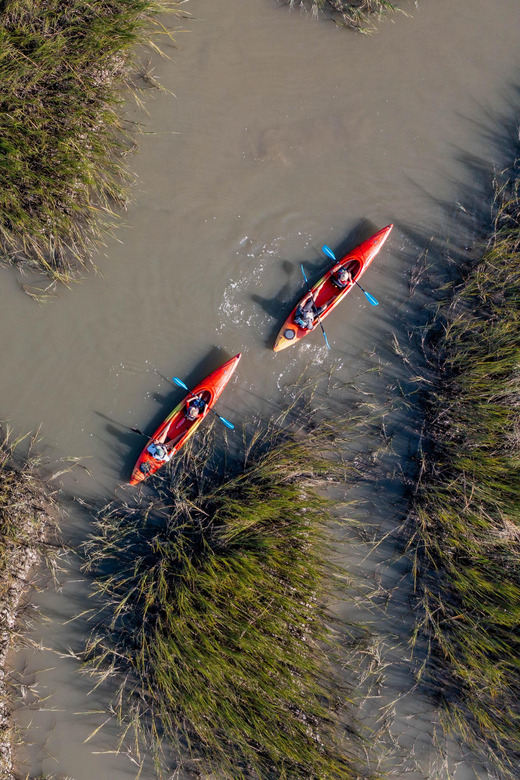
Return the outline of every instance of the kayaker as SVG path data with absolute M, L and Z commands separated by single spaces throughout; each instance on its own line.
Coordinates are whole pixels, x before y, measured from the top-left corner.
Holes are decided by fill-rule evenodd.
M 162 441 L 158 440 L 152 443 L 147 447 L 147 451 L 158 461 L 167 462 L 173 457 L 173 447 L 174 443 L 173 441 L 167 444 Z M 163 435 L 166 439 L 166 430 Z
M 171 439 L 167 442 L 169 430 L 169 426 L 166 427 L 159 437 L 159 438 L 151 442 L 147 448 L 147 450 L 156 460 L 167 463 L 173 457 L 174 451 L 173 453 L 174 447 L 178 440 L 178 437 Z
M 192 421 L 197 419 L 200 414 L 202 414 L 206 406 L 206 404 L 200 396 L 196 396 L 187 402 L 187 407 L 185 413 L 186 419 Z
M 337 272 L 330 277 L 332 283 L 338 288 L 343 289 L 352 281 L 352 275 L 348 269 L 342 266 Z
M 315 305 L 313 298 L 309 297 L 304 304 L 299 305 L 294 316 L 294 322 L 300 327 L 307 330 L 313 330 L 315 322 L 314 321 L 316 317 L 321 315 L 325 309 L 327 305 L 321 306 L 318 310 Z

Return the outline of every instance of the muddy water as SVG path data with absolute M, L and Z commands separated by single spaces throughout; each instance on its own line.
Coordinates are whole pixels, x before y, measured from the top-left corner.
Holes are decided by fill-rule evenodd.
M 152 59 L 153 76 L 176 96 L 149 93 L 146 114 L 129 105 L 127 116 L 143 125 L 140 151 L 131 161 L 139 179 L 122 223 L 95 260 L 100 271 L 41 307 L 21 292 L 15 272 L 1 270 L 0 323 L 3 333 L 0 414 L 19 434 L 39 427 L 48 457 L 78 456 L 86 467 L 56 481 L 86 500 L 126 495 L 125 480 L 143 442 L 124 427 L 134 425 L 150 431 L 179 397 L 167 378 L 175 374 L 193 383 L 232 354 L 243 351 L 241 364 L 220 405 L 221 414 L 238 422 L 247 415 L 269 414 L 281 401 L 281 391 L 311 360 L 333 368 L 344 381 L 382 362 L 388 379 L 394 370 L 391 335 L 423 317 L 422 306 L 407 304 L 409 270 L 432 236 L 460 247 L 472 240 L 486 204 L 490 171 L 508 158 L 507 122 L 513 119 L 520 64 L 518 0 L 460 2 L 431 0 L 378 24 L 378 35 L 362 37 L 264 0 L 191 0 L 183 6 L 194 18 L 183 22 L 175 48 L 165 45 L 169 60 Z M 86 780 L 130 779 L 136 768 L 126 756 L 115 756 L 111 726 L 84 742 L 104 718 L 98 712 L 108 704 L 105 690 L 89 694 L 89 683 L 76 675 L 77 661 L 62 656 L 80 646 L 86 627 L 69 619 L 86 607 L 87 586 L 72 561 L 61 592 L 45 591 L 36 598 L 47 620 L 31 633 L 42 649 L 20 653 L 14 661 L 27 685 L 35 683 L 44 703 L 20 706 L 18 721 L 31 745 L 21 752 L 24 772 Z M 300 261 L 314 279 L 325 264 L 320 248 L 324 242 L 340 252 L 392 221 L 395 225 L 391 238 L 364 279 L 366 288 L 382 302 L 373 310 L 358 290 L 325 322 L 333 353 L 328 354 L 319 332 L 277 356 L 269 348 L 288 307 L 302 292 Z M 394 776 L 422 777 L 437 772 L 432 741 L 433 707 L 412 693 L 396 713 L 389 740 Z M 68 529 L 76 542 L 86 535 L 89 521 L 71 508 Z M 408 617 L 394 615 L 384 630 L 404 641 Z M 407 682 L 405 668 L 387 678 L 387 702 Z M 456 778 L 473 778 L 471 763 L 461 760 Z M 403 457 L 413 433 L 400 437 Z M 353 561 L 364 559 L 363 551 L 354 550 Z

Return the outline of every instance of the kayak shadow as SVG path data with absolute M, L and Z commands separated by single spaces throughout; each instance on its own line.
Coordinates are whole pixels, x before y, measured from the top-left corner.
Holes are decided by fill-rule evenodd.
M 369 219 L 361 219 L 357 225 L 349 231 L 345 237 L 338 245 L 330 247 L 333 251 L 338 261 L 354 249 L 358 245 L 372 236 L 381 229 L 385 225 L 377 225 Z M 333 265 L 334 261 L 323 253 L 322 248 L 323 244 L 316 250 L 319 258 L 314 264 L 310 263 L 305 264 L 309 269 L 309 273 L 315 278 L 308 280 L 313 284 Z
M 276 321 L 271 328 L 269 334 L 265 340 L 265 345 L 271 349 L 284 320 L 280 321 L 280 317 L 285 313 L 284 319 L 301 297 L 301 290 L 298 294 L 298 297 L 294 297 L 294 303 L 291 304 L 291 299 L 290 292 L 292 285 L 290 279 L 293 275 L 296 264 L 285 259 L 281 264 L 282 269 L 288 278 L 277 294 L 270 298 L 264 297 L 257 294 L 252 294 L 251 299 L 256 303 L 271 317 Z
M 290 286 L 287 282 L 282 288 L 278 294 L 271 298 L 267 298 L 254 294 L 251 297 L 254 302 L 261 306 L 264 311 L 277 321 L 271 327 L 264 343 L 266 347 L 272 348 L 277 335 L 285 319 L 289 313 L 301 296 L 301 292 L 292 305 L 288 296 Z M 279 318 L 284 315 L 284 319 Z
M 190 372 L 188 375 L 178 377 L 191 389 L 200 382 L 212 372 L 229 360 L 236 354 L 215 345 L 209 351 L 205 357 L 200 360 Z M 164 378 L 172 384 L 172 377 L 163 377 L 163 375 L 157 372 L 160 377 Z M 186 391 L 180 389 L 181 396 L 185 395 Z M 178 389 L 174 384 L 174 389 Z

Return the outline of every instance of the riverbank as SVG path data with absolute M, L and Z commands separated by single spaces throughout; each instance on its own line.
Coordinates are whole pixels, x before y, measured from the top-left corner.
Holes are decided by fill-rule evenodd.
M 126 3 L 71 0 L 63 2 L 5 0 L 0 8 L 0 37 L 3 53 L 0 64 L 0 249 L 2 261 L 43 272 L 53 280 L 68 282 L 90 259 L 93 246 L 100 242 L 114 220 L 114 207 L 123 208 L 128 198 L 127 185 L 132 180 L 123 158 L 135 144 L 131 127 L 123 122 L 121 109 L 123 87 L 137 92 L 140 86 L 128 82 L 128 70 L 135 58 L 136 47 L 145 44 L 157 50 L 153 37 L 154 32 L 170 35 L 156 19 L 159 13 L 176 11 L 179 4 L 173 0 L 131 0 Z
M 30 572 L 44 557 L 51 563 L 55 559 L 56 547 L 54 536 L 57 511 L 57 506 L 53 496 L 45 486 L 37 471 L 38 460 L 30 454 L 21 464 L 15 460 L 14 451 L 19 442 L 9 440 L 9 436 L 0 430 L 0 779 L 5 780 L 14 780 L 13 755 L 13 729 L 9 688 L 9 673 L 6 668 L 7 657 L 19 635 L 25 609 Z
M 425 354 L 429 368 L 424 377 L 426 418 L 420 462 L 420 472 L 406 529 L 422 615 L 415 630 L 429 640 L 431 654 L 424 680 L 439 698 L 442 725 L 447 732 L 465 743 L 503 778 L 518 778 L 520 762 L 520 631 L 520 440 L 519 436 L 520 286 L 520 173 L 517 168 L 508 180 L 497 183 L 494 228 L 480 260 L 463 270 L 462 278 L 445 289 L 445 298 L 427 332 Z

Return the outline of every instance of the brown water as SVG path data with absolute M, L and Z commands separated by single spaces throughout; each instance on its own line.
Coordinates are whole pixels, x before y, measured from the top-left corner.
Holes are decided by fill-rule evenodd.
M 506 161 L 511 147 L 503 130 L 515 114 L 520 61 L 518 0 L 429 0 L 405 6 L 411 16 L 387 17 L 373 37 L 359 36 L 268 0 L 192 0 L 183 7 L 194 15 L 177 36 L 177 47 L 164 46 L 171 60 L 153 59 L 153 76 L 176 95 L 148 94 L 147 115 L 128 104 L 129 117 L 144 124 L 140 151 L 131 161 L 139 179 L 123 223 L 96 259 L 100 271 L 41 307 L 22 293 L 13 270 L 1 270 L 0 319 L 3 334 L 0 419 L 8 419 L 17 433 L 40 428 L 49 457 L 82 456 L 85 467 L 64 480 L 65 489 L 88 499 L 127 494 L 123 484 L 143 442 L 124 427 L 134 425 L 150 432 L 180 396 L 166 378 L 177 375 L 192 383 L 239 350 L 244 357 L 220 404 L 220 413 L 238 423 L 247 415 L 267 415 L 281 401 L 281 389 L 312 360 L 334 369 L 344 381 L 382 360 L 388 377 L 393 374 L 392 333 L 424 317 L 420 306 L 407 304 L 409 271 L 431 236 L 459 247 L 472 240 L 481 213 L 487 213 L 490 170 Z M 131 779 L 136 768 L 126 757 L 113 755 L 114 733 L 105 730 L 83 743 L 103 716 L 78 714 L 101 709 L 108 703 L 105 690 L 88 695 L 89 683 L 76 674 L 77 662 L 43 649 L 19 653 L 15 663 L 48 701 L 20 709 L 18 719 L 33 747 L 23 750 L 24 772 L 86 780 Z M 392 221 L 395 225 L 391 238 L 364 278 L 364 285 L 382 304 L 374 310 L 358 290 L 325 323 L 333 351 L 328 354 L 319 331 L 277 356 L 269 348 L 287 309 L 302 292 L 301 261 L 313 279 L 324 266 L 322 243 L 344 250 Z M 432 746 L 433 707 L 412 693 L 395 715 L 391 734 L 394 776 L 436 776 L 438 755 Z M 62 592 L 46 591 L 36 599 L 48 620 L 32 631 L 37 642 L 62 654 L 81 645 L 85 625 L 66 622 L 86 605 L 87 586 L 72 564 Z M 411 683 L 407 669 L 387 673 L 387 700 Z M 85 535 L 89 523 L 71 508 L 70 527 L 77 540 Z M 397 625 L 385 623 L 384 630 L 406 640 L 407 616 Z M 461 759 L 455 777 L 467 780 L 475 775 L 468 761 Z M 352 550 L 352 563 L 362 559 L 364 551 Z M 460 758 L 449 745 L 452 764 Z

